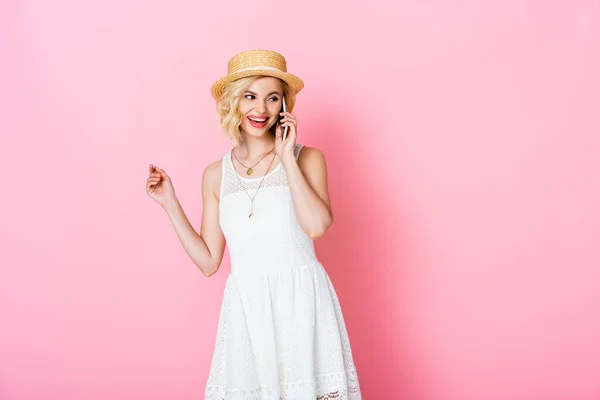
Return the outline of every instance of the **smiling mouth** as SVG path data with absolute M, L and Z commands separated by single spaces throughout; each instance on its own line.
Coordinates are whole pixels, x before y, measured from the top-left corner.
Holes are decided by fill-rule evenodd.
M 258 119 L 248 117 L 249 122 L 251 125 L 252 126 L 256 128 L 264 128 L 266 125 L 268 121 L 268 118 Z

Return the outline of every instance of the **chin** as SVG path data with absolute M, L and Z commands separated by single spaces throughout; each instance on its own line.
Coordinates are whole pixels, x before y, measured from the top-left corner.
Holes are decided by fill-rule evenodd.
M 250 136 L 257 137 L 261 137 L 265 135 L 270 135 L 275 136 L 275 134 L 271 132 L 272 127 L 258 128 L 256 128 L 248 124 L 243 124 L 242 129 Z

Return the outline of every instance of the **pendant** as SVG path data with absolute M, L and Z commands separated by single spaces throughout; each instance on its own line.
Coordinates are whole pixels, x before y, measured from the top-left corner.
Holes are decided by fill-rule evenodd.
M 247 175 L 251 175 L 253 173 L 253 169 L 251 168 L 249 168 L 246 172 Z
M 249 219 L 253 219 L 255 216 L 255 214 L 253 212 L 253 208 L 254 198 L 251 198 L 251 211 L 249 215 Z

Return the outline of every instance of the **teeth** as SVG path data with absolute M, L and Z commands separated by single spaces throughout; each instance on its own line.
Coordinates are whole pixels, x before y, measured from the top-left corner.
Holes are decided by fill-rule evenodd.
M 264 119 L 260 120 L 258 119 L 248 118 L 255 122 L 260 122 L 258 123 L 263 122 L 264 122 L 268 119 Z

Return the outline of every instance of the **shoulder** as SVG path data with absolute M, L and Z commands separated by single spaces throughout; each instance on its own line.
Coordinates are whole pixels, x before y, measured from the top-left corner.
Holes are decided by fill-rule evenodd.
M 220 185 L 222 172 L 222 159 L 220 159 L 211 163 L 204 169 L 203 174 L 203 185 L 205 189 L 209 189 L 216 194 L 219 192 Z
M 306 169 L 319 168 L 323 167 L 326 163 L 325 155 L 321 150 L 315 147 L 303 146 L 300 150 L 298 158 L 298 163 L 301 169 Z
M 205 169 L 203 173 L 203 175 L 207 178 L 215 178 L 216 176 L 220 176 L 222 168 L 222 160 L 220 159 L 209 164 Z

